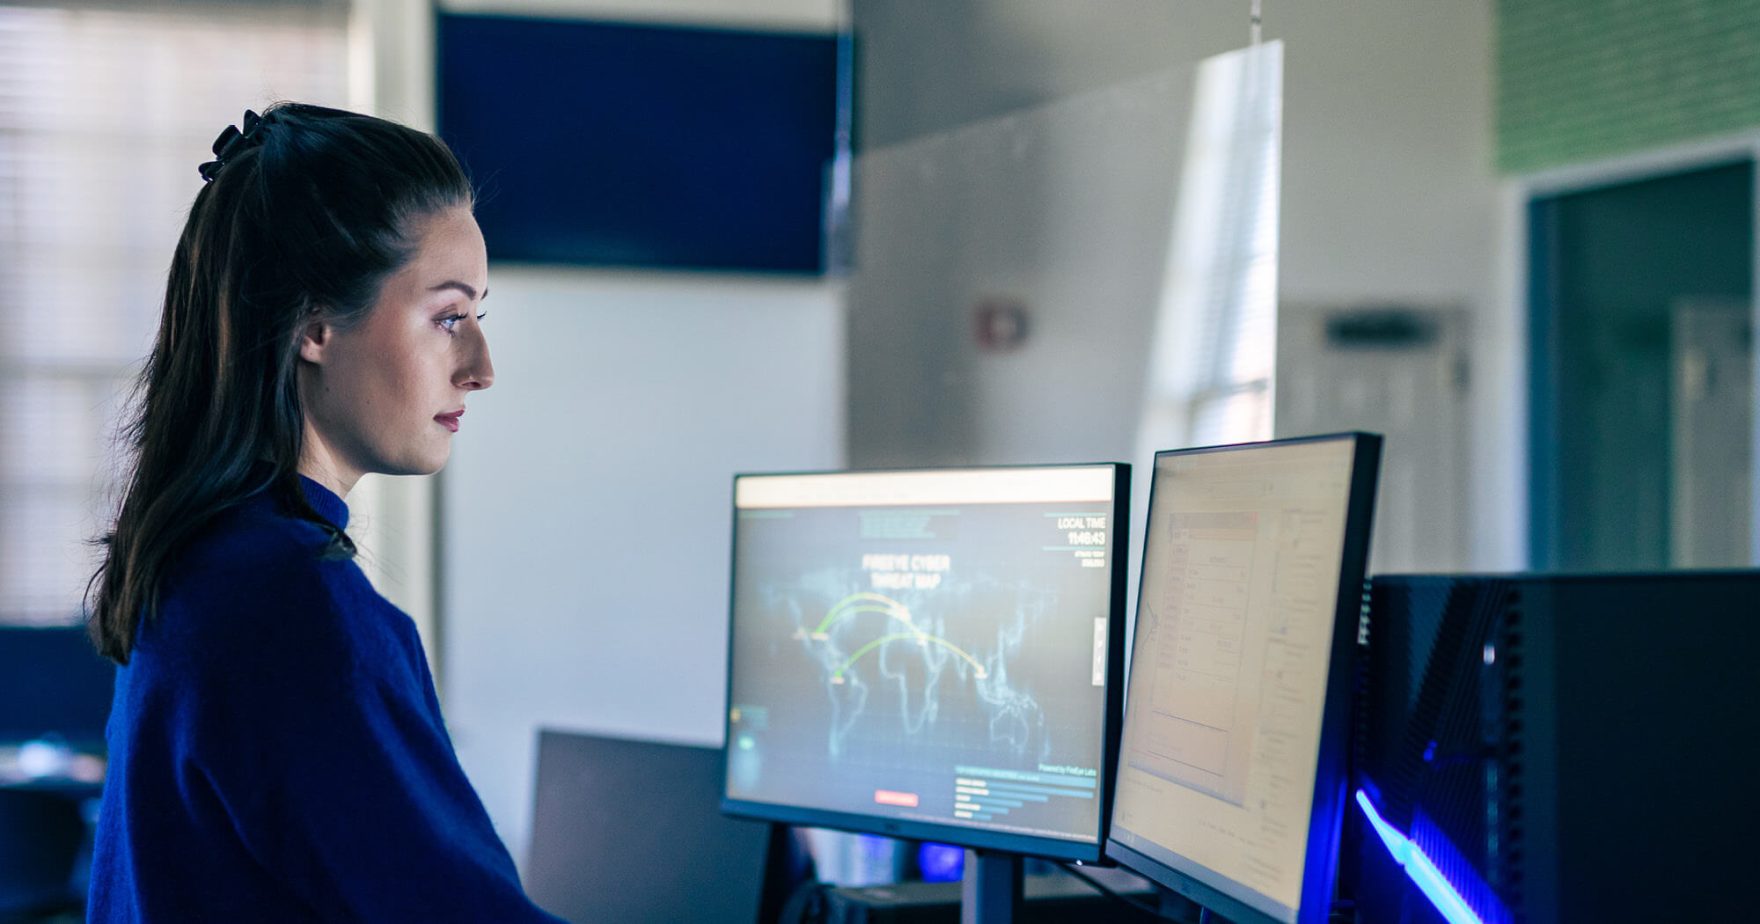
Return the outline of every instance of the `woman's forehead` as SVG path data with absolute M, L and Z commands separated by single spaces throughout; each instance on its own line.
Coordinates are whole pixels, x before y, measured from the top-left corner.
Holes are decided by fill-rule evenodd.
M 421 226 L 416 251 L 400 275 L 410 284 L 425 291 L 457 290 L 473 300 L 486 296 L 488 283 L 486 251 L 482 235 L 470 210 L 460 207 L 437 214 Z

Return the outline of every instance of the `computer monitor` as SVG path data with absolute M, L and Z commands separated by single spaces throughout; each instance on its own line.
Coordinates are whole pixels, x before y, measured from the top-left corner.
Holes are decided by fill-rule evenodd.
M 765 894 L 766 876 L 787 858 L 778 849 L 776 826 L 723 817 L 718 811 L 722 778 L 721 749 L 548 730 L 540 731 L 531 845 L 524 881 L 530 896 L 548 910 L 576 924 L 637 922 L 773 920 L 775 914 L 762 915 L 766 901 L 776 907 L 786 895 Z
M 1352 656 L 1364 600 L 1363 581 L 1381 442 L 1377 435 L 1351 434 L 1158 453 L 1155 460 L 1108 857 L 1238 923 L 1325 921 L 1329 910 L 1344 792 Z
M 738 476 L 735 483 L 724 811 L 747 817 L 944 842 L 982 851 L 1058 859 L 1098 861 L 1102 853 L 1121 699 L 1124 537 L 1129 467 L 1122 464 Z

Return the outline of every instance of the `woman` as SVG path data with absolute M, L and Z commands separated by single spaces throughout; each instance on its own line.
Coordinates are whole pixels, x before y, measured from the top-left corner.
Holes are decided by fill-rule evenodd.
M 89 915 L 91 921 L 555 921 L 525 898 L 510 858 L 455 758 L 413 622 L 375 592 L 353 560 L 344 499 L 363 473 L 429 474 L 444 465 L 470 393 L 491 386 L 494 371 L 480 325 L 488 266 L 469 184 L 453 154 L 432 137 L 380 119 L 307 105 L 279 104 L 222 132 L 172 259 L 160 332 L 139 384 L 139 409 L 128 433 L 137 458 L 91 599 L 91 630 L 100 651 L 120 664 L 109 731 L 109 769 L 94 851 Z

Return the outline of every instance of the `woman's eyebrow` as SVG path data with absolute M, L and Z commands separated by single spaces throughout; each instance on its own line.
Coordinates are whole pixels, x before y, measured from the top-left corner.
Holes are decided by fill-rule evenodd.
M 448 289 L 454 289 L 460 291 L 473 301 L 479 298 L 474 287 L 459 281 L 449 280 L 430 287 L 430 291 L 440 291 Z M 489 289 L 485 287 L 480 298 L 486 298 L 489 293 Z

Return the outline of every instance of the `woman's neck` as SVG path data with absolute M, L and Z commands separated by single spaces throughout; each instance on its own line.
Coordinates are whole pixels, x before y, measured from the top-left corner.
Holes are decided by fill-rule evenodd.
M 298 469 L 299 473 L 321 485 L 344 500 L 359 480 L 362 474 L 343 462 L 308 422 L 305 428 L 305 437 Z

